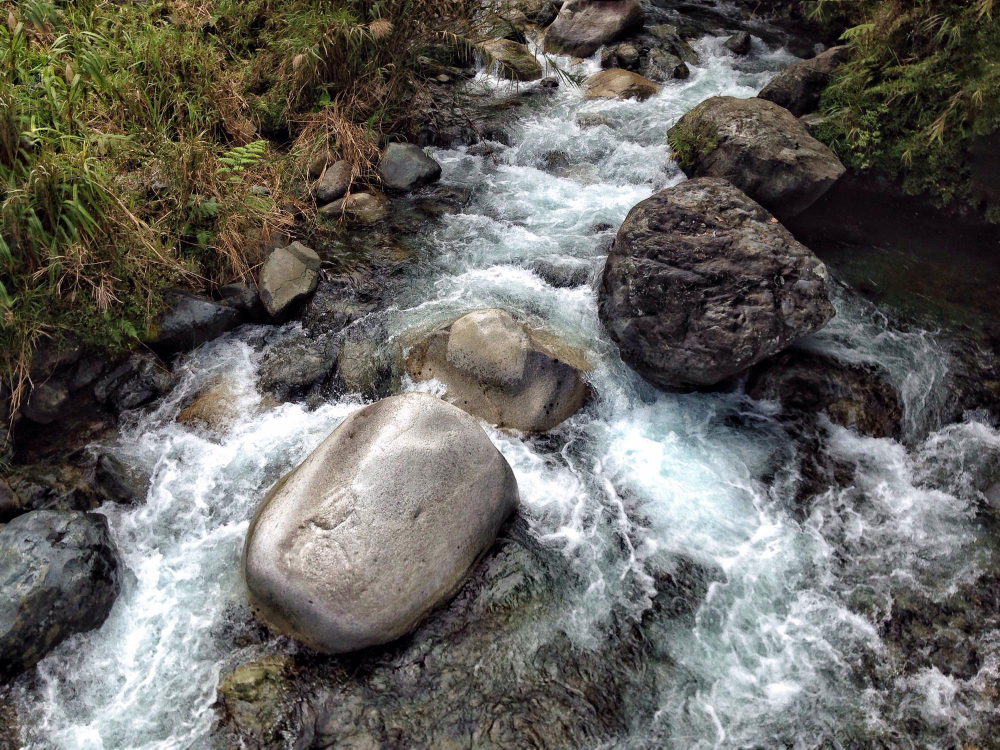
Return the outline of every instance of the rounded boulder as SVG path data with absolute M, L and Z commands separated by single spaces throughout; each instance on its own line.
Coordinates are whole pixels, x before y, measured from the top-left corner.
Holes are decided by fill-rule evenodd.
M 378 401 L 352 414 L 300 465 L 273 486 L 251 522 L 242 558 L 242 573 L 254 613 L 270 627 L 325 653 L 344 653 L 391 642 L 413 630 L 431 610 L 453 597 L 519 503 L 514 472 L 476 421 L 460 409 L 427 394 L 410 393 Z
M 550 335 L 524 326 L 504 310 L 486 309 L 470 313 L 441 326 L 411 349 L 406 360 L 406 372 L 416 381 L 437 380 L 445 386 L 445 399 L 474 415 L 497 426 L 538 433 L 551 429 L 577 412 L 587 400 L 590 391 L 583 375 L 589 366 L 581 350 L 563 344 Z
M 599 294 L 599 314 L 626 363 L 655 386 L 671 391 L 711 387 L 787 347 L 792 342 L 823 327 L 835 314 L 829 298 L 829 278 L 825 265 L 761 207 L 726 180 L 701 177 L 667 189 L 634 206 L 619 231 L 607 261 Z

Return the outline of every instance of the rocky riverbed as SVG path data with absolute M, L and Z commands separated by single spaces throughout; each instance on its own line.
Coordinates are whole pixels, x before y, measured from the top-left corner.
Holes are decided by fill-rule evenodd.
M 176 748 L 989 747 L 996 732 L 998 593 L 995 556 L 1000 523 L 999 347 L 987 292 L 938 300 L 873 258 L 979 256 L 980 229 L 910 247 L 908 235 L 884 237 L 875 250 L 853 235 L 826 242 L 843 169 L 807 132 L 813 73 L 793 66 L 805 20 L 774 28 L 725 3 L 522 2 L 478 68 L 436 61 L 421 145 L 386 149 L 376 183 L 362 184 L 338 161 L 310 165 L 319 217 L 274 243 L 256 289 L 231 287 L 214 300 L 178 297 L 150 350 L 116 362 L 72 347 L 44 349 L 33 365 L 37 385 L 16 423 L 13 468 L 0 497 L 0 586 L 9 597 L 0 614 L 0 748 Z M 974 289 L 987 286 L 976 269 L 947 268 Z M 784 97 L 752 98 L 766 86 Z

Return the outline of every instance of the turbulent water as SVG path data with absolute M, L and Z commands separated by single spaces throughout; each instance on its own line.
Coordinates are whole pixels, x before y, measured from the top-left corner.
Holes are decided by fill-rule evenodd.
M 904 442 L 863 438 L 831 425 L 825 451 L 854 470 L 851 481 L 797 506 L 795 445 L 774 418 L 775 407 L 732 394 L 667 395 L 653 390 L 622 364 L 597 319 L 595 282 L 614 229 L 634 204 L 683 177 L 668 156 L 665 131 L 684 112 L 711 95 L 752 96 L 789 57 L 764 51 L 748 62 L 738 62 L 712 38 L 699 44 L 702 62 L 687 81 L 671 83 L 648 102 L 584 102 L 581 90 L 567 85 L 526 105 L 510 147 L 497 144 L 491 158 L 455 150 L 434 153 L 444 166 L 443 183 L 473 190 L 471 206 L 433 226 L 387 317 L 393 335 L 487 305 L 501 307 L 589 352 L 594 401 L 546 442 L 489 432 L 516 472 L 530 529 L 579 571 L 556 626 L 584 648 L 599 645 L 611 620 L 649 607 L 653 574 L 680 553 L 720 573 L 694 615 L 652 635 L 671 664 L 658 680 L 655 715 L 637 717 L 632 745 L 676 748 L 743 747 L 953 747 L 981 734 L 995 707 L 986 686 L 997 677 L 997 654 L 989 633 L 981 635 L 979 672 L 961 680 L 930 666 L 905 670 L 878 628 L 901 593 L 935 602 L 949 596 L 993 566 L 993 552 L 975 517 L 976 480 L 990 462 L 1000 460 L 1000 432 L 974 420 L 944 428 L 937 422 L 948 359 L 931 333 L 896 330 L 883 316 L 845 290 L 837 291 L 838 318 L 807 344 L 845 359 L 883 364 L 905 399 L 906 423 Z M 278 332 L 259 329 L 234 334 L 191 355 L 182 366 L 182 385 L 165 401 L 124 427 L 111 450 L 153 477 L 146 502 L 134 507 L 103 507 L 129 572 L 122 594 L 104 627 L 63 644 L 15 687 L 29 748 L 141 750 L 211 747 L 216 682 L 228 650 L 225 634 L 243 598 L 236 565 L 250 516 L 269 485 L 308 454 L 362 400 L 349 396 L 310 411 L 297 404 L 267 405 L 253 386 L 262 344 L 295 333 L 292 326 Z M 207 381 L 222 376 L 232 385 L 242 418 L 216 439 L 173 422 L 181 403 Z M 589 271 L 588 284 L 559 289 L 543 280 L 542 264 Z M 601 114 L 611 124 L 581 129 L 574 120 L 579 113 Z M 574 72 L 597 70 L 589 60 Z M 486 75 L 479 85 L 502 87 Z

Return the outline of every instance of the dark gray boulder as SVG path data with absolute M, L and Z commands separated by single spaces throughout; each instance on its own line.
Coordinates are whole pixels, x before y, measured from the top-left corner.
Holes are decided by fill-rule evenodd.
M 67 465 L 30 465 L 16 467 L 8 477 L 13 497 L 8 498 L 6 514 L 0 514 L 0 524 L 30 511 L 43 510 L 70 510 L 81 511 L 92 510 L 100 505 L 102 498 L 92 485 L 83 471 L 75 467 Z
M 323 334 L 313 337 L 304 336 L 287 340 L 270 347 L 259 368 L 258 389 L 263 393 L 274 397 L 282 401 L 319 398 L 323 396 L 330 387 L 336 370 L 339 345 L 332 335 Z
M 269 316 L 276 322 L 285 322 L 311 297 L 317 287 L 321 262 L 315 251 L 299 242 L 295 242 L 287 247 L 275 249 L 265 262 L 260 274 L 259 283 L 261 300 Z
M 795 350 L 784 352 L 761 363 L 752 369 L 746 387 L 746 393 L 754 399 L 780 402 L 782 409 L 782 418 L 811 421 L 824 412 L 833 423 L 853 430 L 863 435 L 879 438 L 900 438 L 903 412 L 899 396 L 884 374 L 876 366 L 848 363 L 819 353 Z
M 156 329 L 150 340 L 150 344 L 156 349 L 165 352 L 178 352 L 190 350 L 217 338 L 243 322 L 243 316 L 240 311 L 226 304 L 184 293 L 174 293 L 168 299 L 168 308 L 160 315 Z
M 69 386 L 62 379 L 53 379 L 34 386 L 26 402 L 20 410 L 23 417 L 37 424 L 44 425 L 49 425 L 55 422 L 63 415 L 71 397 Z
M 688 181 L 659 193 L 633 207 L 619 231 L 607 261 L 599 293 L 599 314 L 625 361 L 649 382 L 667 391 L 711 387 L 787 347 L 792 341 L 822 328 L 835 312 L 829 298 L 826 266 L 761 207 L 724 179 L 703 178 Z
M 108 454 L 102 454 L 98 457 L 95 467 L 95 484 L 104 499 L 121 504 L 128 504 L 136 502 L 145 497 L 148 485 L 148 479 L 134 468 L 128 466 L 117 458 Z
M 826 87 L 834 70 L 849 59 L 849 47 L 845 45 L 832 48 L 810 59 L 798 61 L 792 64 L 773 78 L 758 95 L 759 98 L 772 102 L 788 110 L 797 117 L 817 110 L 822 92 Z
M 0 478 L 0 523 L 4 523 L 19 514 L 21 502 L 6 480 Z
M 350 162 L 342 160 L 326 167 L 315 188 L 315 197 L 318 205 L 325 205 L 341 198 L 347 193 L 352 181 L 353 171 Z
M 830 189 L 845 172 L 845 168 L 829 148 L 812 137 L 796 117 L 780 106 L 760 98 L 740 99 L 729 97 L 713 97 L 703 102 L 687 113 L 668 133 L 668 140 L 681 167 L 689 177 L 723 177 L 783 221 L 804 211 Z
M 104 517 L 94 514 L 75 512 L 36 511 L 18 517 L 0 529 L 0 675 L 11 677 L 32 667 L 49 652 L 73 634 L 89 631 L 100 626 L 111 611 L 120 589 L 120 563 Z
M 248 531 L 241 567 L 253 612 L 270 627 L 325 653 L 345 653 L 393 641 L 412 631 L 432 609 L 453 597 L 518 504 L 517 484 L 512 470 L 475 419 L 456 407 L 426 394 L 410 393 L 378 401 L 349 416 L 303 463 L 274 485 L 256 513 Z
M 413 144 L 393 143 L 387 146 L 377 166 L 377 171 L 380 178 L 388 188 L 399 191 L 409 192 L 439 180 L 442 172 L 440 165 L 419 147 Z
M 644 13 L 638 4 L 629 0 L 566 0 L 556 18 L 545 32 L 545 48 L 547 52 L 588 58 L 602 46 L 618 41 L 630 34 L 641 30 L 644 22 Z
M 170 391 L 177 382 L 174 377 L 159 360 L 149 354 L 133 354 L 114 368 L 94 386 L 94 395 L 98 402 L 107 406 L 118 412 L 137 408 L 147 404 Z
M 752 43 L 752 38 L 749 32 L 741 31 L 729 38 L 724 44 L 725 48 L 738 56 L 745 56 L 751 51 Z
M 256 286 L 251 284 L 237 282 L 225 285 L 219 289 L 219 293 L 224 303 L 241 312 L 247 320 L 257 323 L 267 322 L 267 317 Z

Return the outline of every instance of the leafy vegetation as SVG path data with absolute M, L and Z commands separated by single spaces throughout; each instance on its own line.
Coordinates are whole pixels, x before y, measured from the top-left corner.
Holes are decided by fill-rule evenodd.
M 141 337 L 158 311 L 165 288 L 175 286 L 209 292 L 214 286 L 254 275 L 261 243 L 303 209 L 305 165 L 319 151 L 351 160 L 363 174 L 385 136 L 409 128 L 418 58 L 435 45 L 455 43 L 471 16 L 472 0 L 152 0 L 127 4 L 109 0 L 26 0 L 0 3 L 0 378 L 21 383 L 38 338 L 71 332 L 84 341 L 115 349 Z
M 668 144 L 671 148 L 672 156 L 683 169 L 687 170 L 695 167 L 702 157 L 712 152 L 718 145 L 718 137 L 716 131 L 707 121 L 697 119 L 697 124 L 693 127 L 680 123 L 673 126 L 668 132 Z
M 970 189 L 967 147 L 976 136 L 985 136 L 1000 129 L 1000 17 L 1000 5 L 991 0 L 858 0 L 854 2 L 821 1 L 813 4 L 816 15 L 827 22 L 849 26 L 843 37 L 852 47 L 852 60 L 837 71 L 820 104 L 827 120 L 817 133 L 847 164 L 858 169 L 875 169 L 900 178 L 907 193 L 929 193 L 941 205 L 960 200 L 970 202 L 992 219 L 1000 217 L 1000 206 L 988 205 Z

